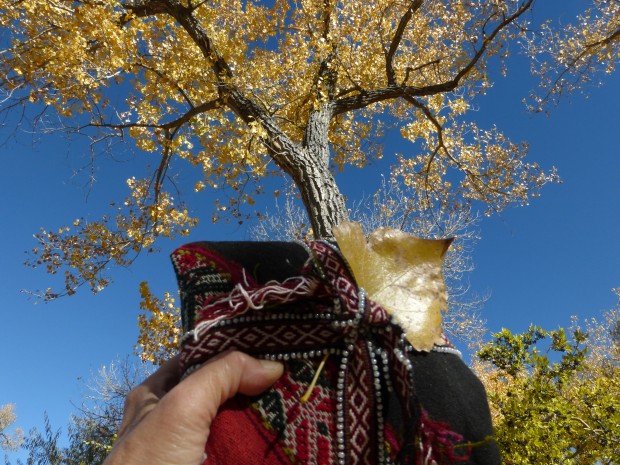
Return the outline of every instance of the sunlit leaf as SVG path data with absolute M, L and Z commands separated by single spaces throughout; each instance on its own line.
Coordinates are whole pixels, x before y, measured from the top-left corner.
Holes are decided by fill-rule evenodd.
M 441 330 L 442 313 L 446 308 L 447 294 L 442 272 L 443 259 L 452 239 L 436 240 L 422 239 L 395 229 L 382 228 L 374 231 L 367 242 L 360 224 L 347 222 L 340 225 L 334 229 L 335 236 L 342 252 L 351 268 L 358 285 L 365 289 L 370 298 L 395 315 L 405 330 L 408 338 L 415 349 L 423 351 L 431 350 L 434 343 L 441 342 Z

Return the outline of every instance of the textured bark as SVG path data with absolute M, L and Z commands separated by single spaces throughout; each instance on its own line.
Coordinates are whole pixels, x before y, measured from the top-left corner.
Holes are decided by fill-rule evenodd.
M 308 163 L 299 166 L 300 177 L 296 184 L 299 189 L 311 223 L 315 237 L 322 238 L 332 238 L 332 227 L 347 219 L 347 212 L 344 199 L 329 169 L 321 163 Z
M 330 160 L 330 152 L 328 136 L 329 126 L 333 113 L 333 104 L 329 103 L 324 105 L 321 109 L 311 112 L 306 129 L 303 145 L 313 156 L 317 160 L 324 165 L 329 166 Z
M 282 131 L 274 120 L 264 110 L 238 90 L 233 90 L 228 97 L 228 105 L 243 118 L 249 121 L 257 119 L 269 135 L 264 141 L 274 162 L 289 175 L 299 190 L 311 224 L 315 238 L 332 239 L 332 227 L 347 219 L 347 212 L 344 199 L 329 168 L 330 154 L 328 135 L 329 124 L 333 113 L 331 104 L 314 113 L 310 116 L 303 144 L 296 144 Z
M 314 111 L 310 114 L 304 137 L 303 149 L 306 153 L 297 169 L 299 176 L 295 181 L 300 191 L 316 237 L 327 238 L 333 237 L 331 231 L 332 227 L 347 219 L 346 205 L 329 168 L 331 158 L 329 143 L 329 127 L 333 114 L 334 104 L 326 103 L 318 110 Z

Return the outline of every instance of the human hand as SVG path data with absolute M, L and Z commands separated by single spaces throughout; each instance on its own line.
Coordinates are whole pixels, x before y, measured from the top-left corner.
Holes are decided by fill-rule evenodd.
M 124 416 L 115 445 L 103 465 L 197 465 L 201 463 L 211 424 L 221 404 L 236 394 L 257 395 L 269 387 L 282 375 L 283 367 L 281 363 L 255 359 L 241 352 L 228 352 L 212 359 L 186 379 L 179 383 L 177 356 L 168 361 L 156 372 L 129 393 L 125 402 Z

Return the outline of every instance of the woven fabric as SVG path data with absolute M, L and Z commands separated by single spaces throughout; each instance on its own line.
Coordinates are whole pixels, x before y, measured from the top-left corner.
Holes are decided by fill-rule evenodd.
M 179 279 L 185 335 L 182 341 L 181 364 L 186 376 L 214 355 L 227 350 L 240 350 L 257 357 L 286 361 L 286 369 L 282 378 L 263 395 L 252 399 L 236 400 L 224 406 L 213 425 L 207 448 L 207 465 L 245 464 L 241 453 L 223 444 L 243 438 L 241 446 L 249 464 L 332 464 L 447 463 L 464 459 L 464 455 L 455 454 L 453 445 L 463 439 L 442 423 L 435 423 L 427 417 L 414 392 L 409 354 L 413 351 L 401 329 L 384 309 L 367 298 L 363 289 L 358 288 L 343 258 L 333 245 L 323 242 L 308 243 L 310 259 L 300 273 L 285 280 L 257 284 L 248 271 L 200 244 L 184 246 L 173 253 L 173 262 Z M 307 400 L 302 400 L 322 359 L 327 360 Z M 451 349 L 446 340 L 445 350 Z

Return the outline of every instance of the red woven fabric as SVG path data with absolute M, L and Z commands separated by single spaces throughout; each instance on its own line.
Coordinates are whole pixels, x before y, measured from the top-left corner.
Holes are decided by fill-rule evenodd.
M 211 432 L 206 447 L 207 458 L 203 465 L 228 465 L 232 463 L 239 465 L 254 465 L 261 464 L 288 465 L 292 463 L 277 442 L 277 438 L 275 433 L 265 428 L 261 423 L 255 413 L 249 409 L 249 402 L 245 400 L 232 399 L 222 406 L 211 427 Z

